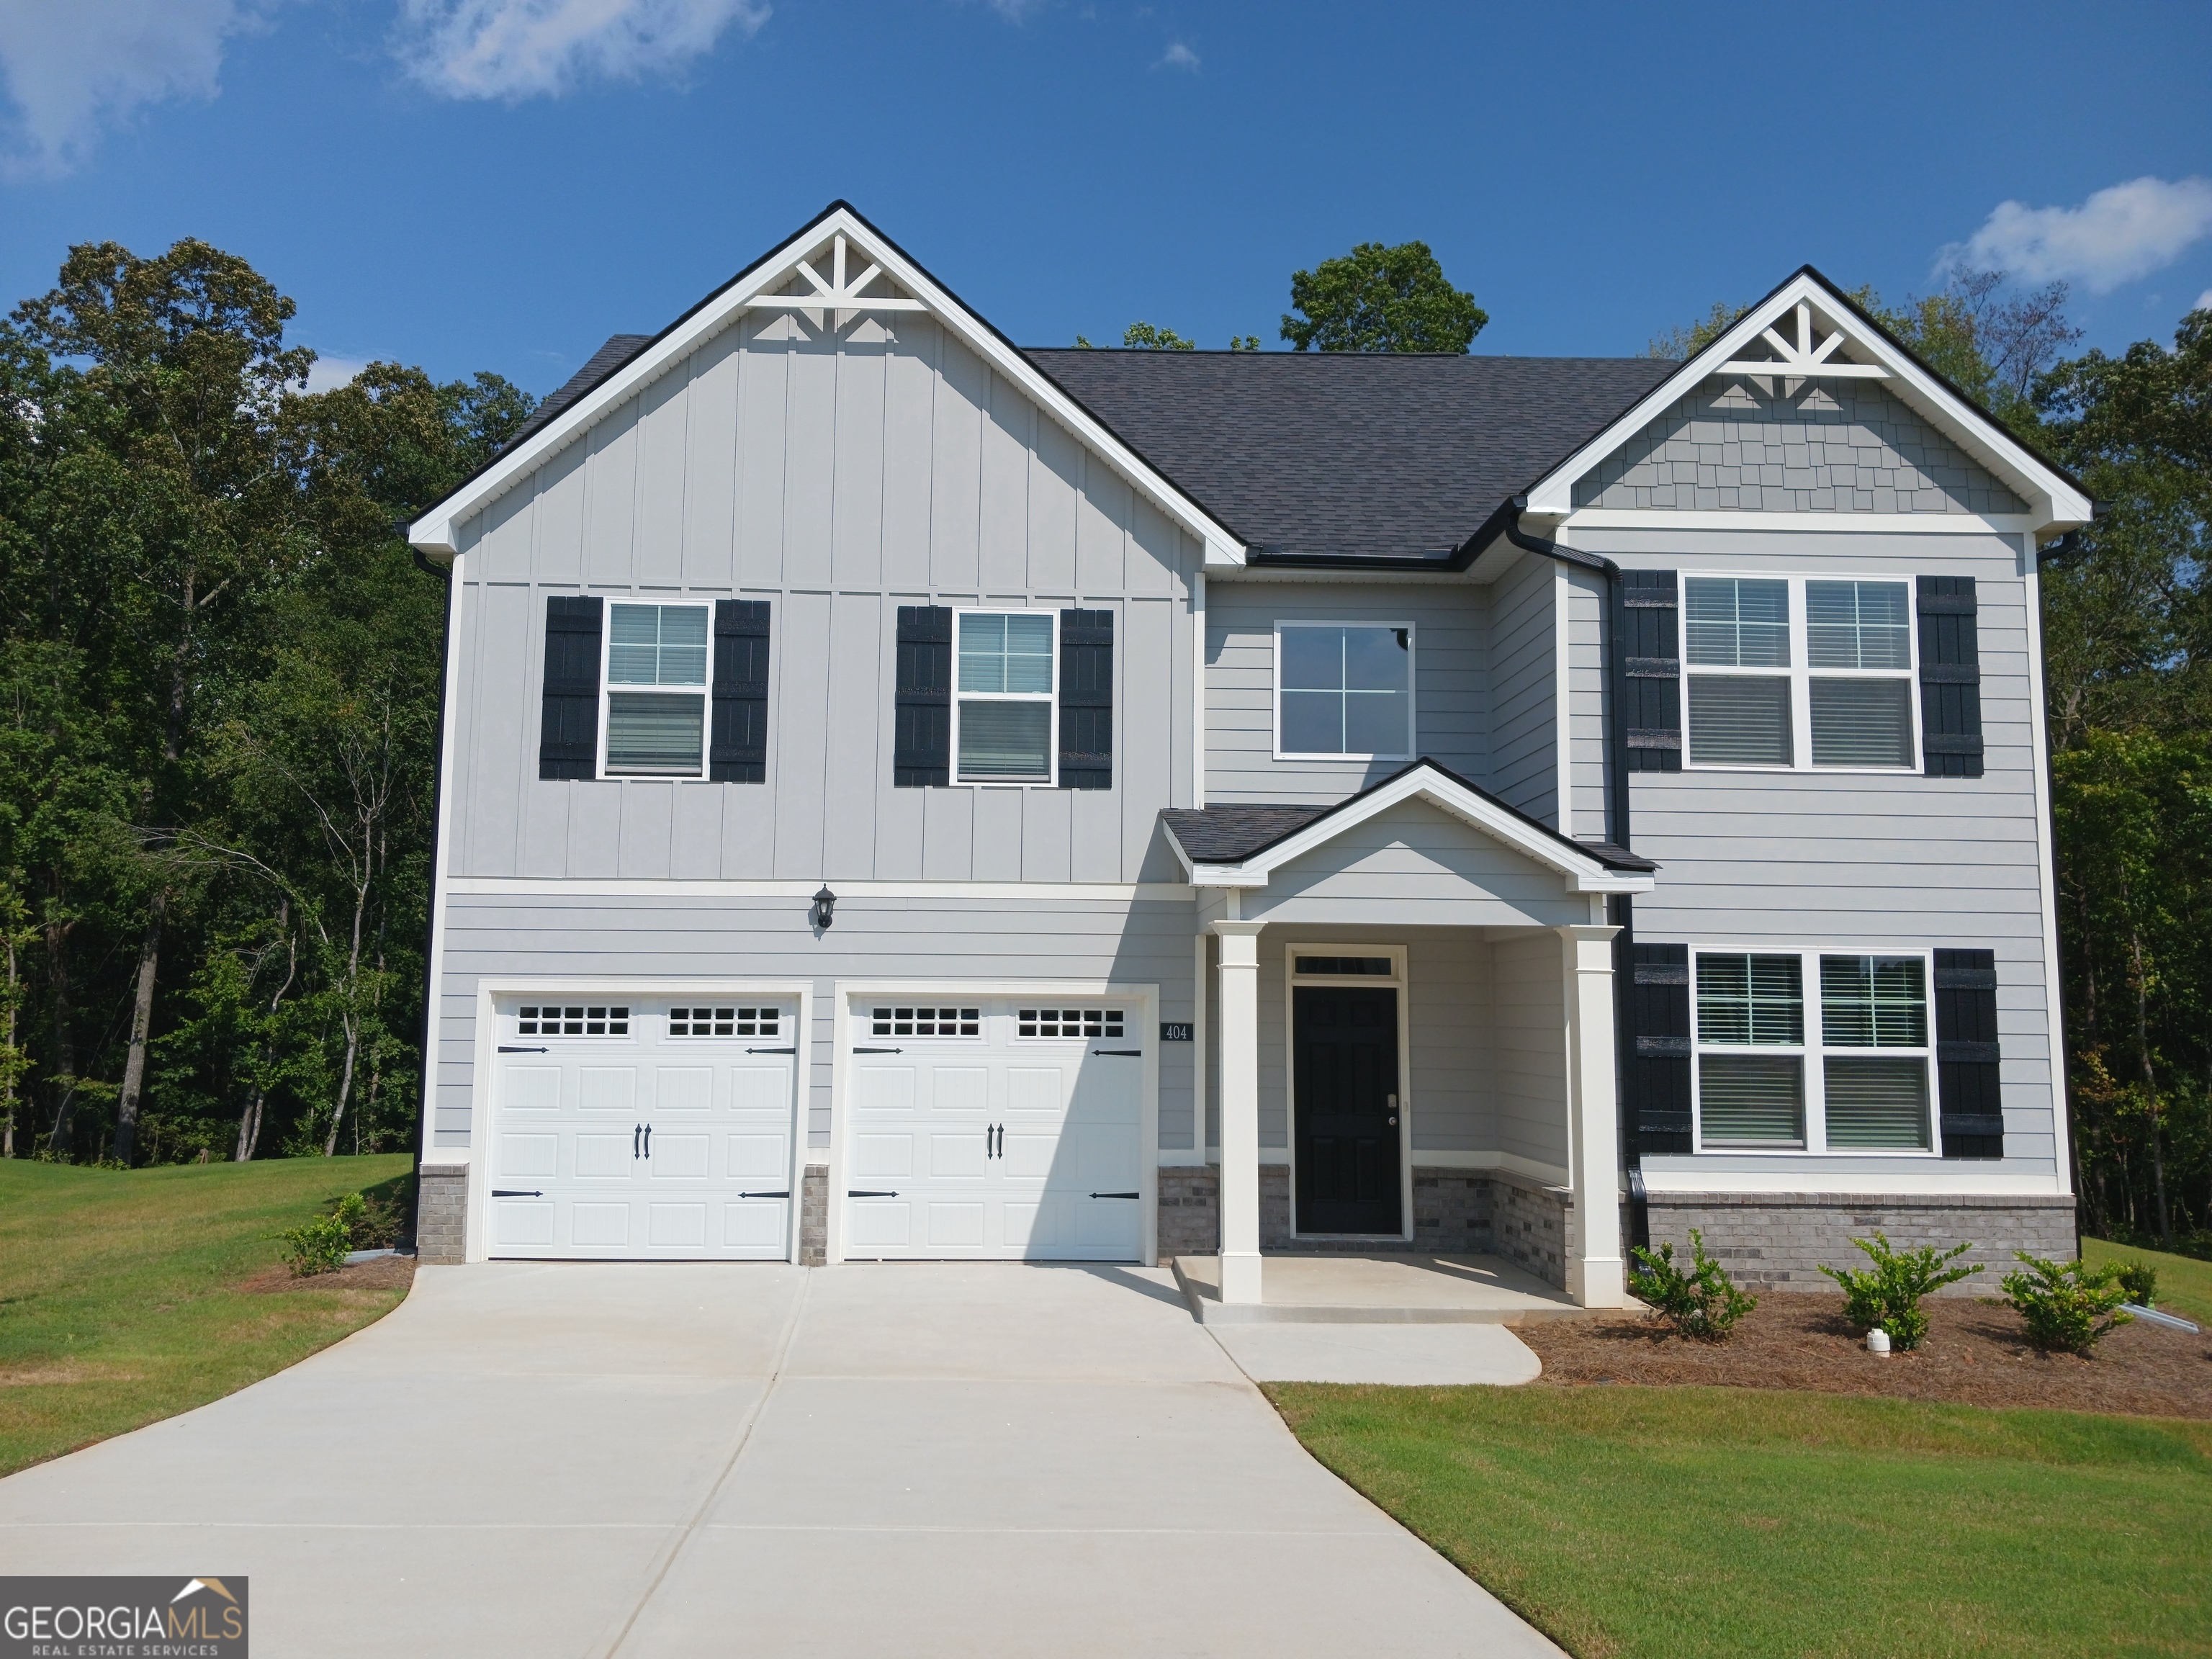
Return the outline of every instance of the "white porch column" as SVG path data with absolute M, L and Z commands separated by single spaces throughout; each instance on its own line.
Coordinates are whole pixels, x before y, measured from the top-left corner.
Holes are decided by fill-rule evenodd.
M 1259 1195 L 1257 937 L 1262 923 L 1218 920 L 1211 925 L 1221 941 L 1217 1016 L 1220 1049 L 1220 1125 L 1221 1300 L 1225 1304 L 1258 1304 L 1262 1300 Z
M 1561 937 L 1570 1085 L 1571 1170 L 1577 1237 L 1567 1264 L 1568 1292 L 1584 1307 L 1619 1307 L 1626 1304 L 1619 1212 L 1619 1136 L 1612 939 L 1619 929 L 1612 926 L 1568 926 L 1556 929 Z

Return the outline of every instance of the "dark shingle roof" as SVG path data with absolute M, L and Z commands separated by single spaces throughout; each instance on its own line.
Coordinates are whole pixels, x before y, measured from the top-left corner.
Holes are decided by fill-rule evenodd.
M 621 368 L 657 336 L 641 334 L 612 335 L 571 378 L 540 403 L 505 447 L 510 449 L 528 439 L 562 411 Z
M 1591 857 L 1609 869 L 1648 872 L 1659 868 L 1653 861 L 1607 842 L 1571 840 L 1480 785 L 1424 757 L 1334 805 L 1220 805 L 1198 809 L 1164 809 L 1160 817 L 1170 834 L 1195 863 L 1241 864 L 1315 823 L 1346 810 L 1412 771 L 1427 769 L 1482 798 L 1561 846 Z
M 1424 355 L 1029 349 L 1024 354 L 1242 538 L 1278 552 L 1308 556 L 1441 556 L 1459 548 L 1507 498 L 1522 491 L 1681 366 L 1650 358 L 1528 358 Z

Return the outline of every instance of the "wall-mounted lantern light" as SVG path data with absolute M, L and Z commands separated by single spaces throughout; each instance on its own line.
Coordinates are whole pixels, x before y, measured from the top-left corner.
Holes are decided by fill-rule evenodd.
M 828 930 L 833 923 L 836 896 L 824 884 L 815 893 L 809 914 L 810 925 L 818 933 Z

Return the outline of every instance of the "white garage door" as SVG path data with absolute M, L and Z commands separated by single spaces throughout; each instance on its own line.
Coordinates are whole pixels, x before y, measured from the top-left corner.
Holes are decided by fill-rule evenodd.
M 498 1036 L 492 1141 L 489 1254 L 499 1257 L 784 1259 L 789 1253 L 797 1035 L 796 1001 L 622 998 L 502 1002 L 497 1008 Z
M 926 1258 L 1136 1261 L 1143 1259 L 1141 1127 L 1146 1065 L 1140 1005 L 1127 1000 L 963 997 L 950 991 L 932 1000 L 855 995 L 848 1009 L 852 1075 L 846 1117 L 844 1255 L 855 1259 Z

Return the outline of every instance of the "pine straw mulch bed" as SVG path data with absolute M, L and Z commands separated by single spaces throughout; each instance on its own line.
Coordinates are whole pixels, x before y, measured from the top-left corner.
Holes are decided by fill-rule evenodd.
M 1611 1383 L 1730 1386 L 1880 1395 L 1978 1405 L 2212 1419 L 2212 1334 L 2191 1334 L 2138 1321 L 2109 1333 L 2090 1358 L 2040 1352 L 2027 1342 L 2019 1316 L 2008 1307 L 1966 1297 L 1931 1297 L 1925 1303 L 1933 1327 L 1919 1351 L 1875 1357 L 1843 1317 L 1840 1294 L 1769 1292 L 1723 1343 L 1708 1344 L 1674 1337 L 1652 1316 L 1533 1321 L 1516 1331 L 1542 1360 L 1544 1382 L 1568 1387 Z
M 322 1289 L 358 1291 L 409 1290 L 414 1275 L 416 1260 L 411 1256 L 389 1255 L 345 1267 L 324 1274 L 295 1276 L 289 1267 L 280 1264 L 260 1270 L 235 1286 L 240 1291 L 261 1294 Z

